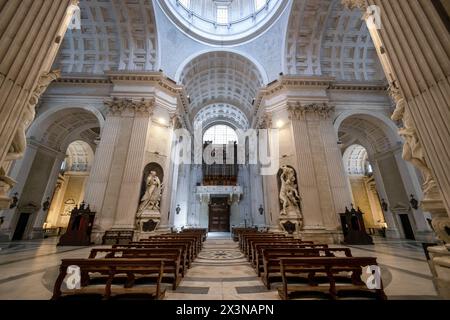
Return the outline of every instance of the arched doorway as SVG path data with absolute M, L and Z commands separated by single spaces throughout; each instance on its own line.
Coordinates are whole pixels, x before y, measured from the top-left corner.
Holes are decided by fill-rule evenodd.
M 47 109 L 39 114 L 27 133 L 27 149 L 24 157 L 13 164 L 10 175 L 18 182 L 11 193 L 18 193 L 17 207 L 4 211 L 6 230 L 6 236 L 17 240 L 42 238 L 46 236 L 46 230 L 53 230 L 49 235 L 55 234 L 55 229 L 65 227 L 69 209 L 80 202 L 83 196 L 84 181 L 87 177 L 100 134 L 102 120 L 101 115 L 96 109 L 69 107 Z M 65 187 L 71 189 L 70 185 L 78 191 L 72 197 L 59 201 L 61 196 L 64 199 L 65 195 L 58 194 L 58 187 Z M 66 202 L 65 206 L 61 202 Z M 67 183 L 72 180 L 71 184 Z
M 94 156 L 94 152 L 89 144 L 80 140 L 71 143 L 67 149 L 66 156 L 61 168 L 56 186 L 52 196 L 50 198 L 51 205 L 49 211 L 44 227 L 47 235 L 59 235 L 63 233 L 69 222 L 70 214 L 74 207 L 80 205 L 84 198 L 85 186 L 91 169 Z
M 387 237 L 429 241 L 431 232 L 424 213 L 420 208 L 413 209 L 410 204 L 410 194 L 415 194 L 419 197 L 420 190 L 415 186 L 420 186 L 416 173 L 402 158 L 402 141 L 396 132 L 394 123 L 388 118 L 380 114 L 374 115 L 368 112 L 355 112 L 340 116 L 336 122 L 340 142 L 343 152 L 344 165 L 347 171 L 355 203 L 360 206 L 362 210 L 366 215 L 367 228 L 381 229 L 383 225 L 382 214 L 387 227 L 386 232 Z M 382 211 L 380 215 L 380 206 Z
M 345 151 L 343 157 L 344 165 L 348 177 L 352 195 L 353 202 L 356 208 L 360 208 L 365 214 L 364 217 L 365 226 L 368 232 L 372 234 L 377 234 L 384 235 L 385 229 L 387 227 L 378 193 L 372 165 L 370 163 L 367 150 L 362 145 L 355 144 L 348 147 Z

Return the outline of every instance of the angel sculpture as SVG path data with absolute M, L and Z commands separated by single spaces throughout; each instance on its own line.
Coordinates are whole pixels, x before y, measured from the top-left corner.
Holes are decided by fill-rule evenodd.
M 159 211 L 160 207 L 160 202 L 162 194 L 162 184 L 160 180 L 155 171 L 151 171 L 146 181 L 146 191 L 143 197 L 142 197 L 138 212 L 143 212 L 147 210 L 155 211 Z
M 289 212 L 286 210 L 290 207 L 300 210 L 301 198 L 297 189 L 298 188 L 296 182 L 295 173 L 293 169 L 287 166 L 282 166 L 281 171 L 282 169 L 281 180 L 280 201 L 283 207 L 281 214 L 285 215 Z

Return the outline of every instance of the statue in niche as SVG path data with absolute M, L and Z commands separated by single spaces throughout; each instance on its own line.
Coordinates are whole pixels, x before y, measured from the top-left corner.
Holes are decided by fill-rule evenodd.
M 160 202 L 162 194 L 162 184 L 160 180 L 155 171 L 151 171 L 147 179 L 146 184 L 146 190 L 144 196 L 142 197 L 140 205 L 138 211 L 139 213 L 143 213 L 145 211 L 160 211 Z
M 301 198 L 299 194 L 298 189 L 295 172 L 294 169 L 288 166 L 284 166 L 280 168 L 282 172 L 280 177 L 281 181 L 280 195 L 279 195 L 282 208 L 281 215 L 287 215 L 289 211 L 296 210 L 299 214 L 301 210 L 300 208 L 301 202 Z
M 436 184 L 434 180 L 430 169 L 426 162 L 424 152 L 416 131 L 414 123 L 409 111 L 408 112 L 406 102 L 399 89 L 392 85 L 390 89 L 390 93 L 396 104 L 395 110 L 392 116 L 393 121 L 403 121 L 403 127 L 399 129 L 398 133 L 405 139 L 402 156 L 404 160 L 410 162 L 422 172 L 424 180 L 423 189 L 424 194 L 426 194 L 433 190 L 436 186 Z

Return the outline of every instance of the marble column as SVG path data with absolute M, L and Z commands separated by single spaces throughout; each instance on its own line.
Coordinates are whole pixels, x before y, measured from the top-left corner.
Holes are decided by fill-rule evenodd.
M 6 166 L 5 161 L 15 160 L 23 156 L 25 147 L 25 131 L 34 118 L 34 110 L 35 104 L 31 103 L 38 90 L 40 94 L 47 89 L 43 82 L 47 78 L 69 23 L 77 4 L 77 0 L 59 0 L 55 1 L 39 0 L 6 0 L 0 2 L 0 41 L 2 45 L 0 49 L 0 206 L 4 208 L 9 205 L 7 193 L 14 184 L 14 180 L 7 177 L 4 169 Z
M 392 86 L 398 89 L 400 98 L 404 98 L 404 104 L 396 106 L 404 108 L 397 119 L 402 119 L 412 141 L 408 141 L 414 151 L 409 160 L 419 163 L 422 171 L 429 168 L 440 192 L 434 192 L 430 187 L 425 190 L 425 206 L 429 201 L 431 209 L 438 209 L 440 198 L 442 197 L 442 209 L 450 215 L 450 152 L 448 146 L 450 139 L 450 78 L 450 64 L 449 60 L 450 46 L 450 35 L 444 21 L 439 11 L 445 9 L 437 7 L 434 1 L 424 0 L 401 0 L 397 1 L 383 0 L 343 0 L 343 3 L 351 8 L 359 8 L 367 12 L 365 17 L 385 71 Z M 374 23 L 378 18 L 382 21 L 380 26 Z M 377 6 L 380 17 L 375 16 L 377 12 L 373 6 Z
M 389 238 L 400 238 L 401 236 L 399 231 L 398 226 L 393 214 L 389 205 L 387 211 L 382 211 L 387 225 L 386 236 Z M 378 193 L 380 195 L 381 199 L 385 199 L 385 201 L 389 201 L 388 195 L 384 186 L 384 183 L 377 160 L 371 158 L 370 162 L 373 168 L 374 176 Z
M 294 141 L 297 163 L 300 194 L 303 199 L 303 205 L 304 224 L 302 234 L 303 238 L 328 243 L 341 241 L 343 236 L 340 225 L 339 215 L 351 202 L 351 197 L 347 183 L 341 155 L 337 146 L 337 139 L 331 119 L 335 108 L 325 103 L 302 104 L 298 102 L 289 102 L 288 107 L 292 125 L 292 134 Z
M 66 155 L 62 153 L 56 155 L 53 166 L 51 170 L 48 182 L 45 191 L 41 200 L 41 206 L 38 212 L 35 220 L 33 226 L 29 239 L 44 239 L 44 231 L 43 227 L 47 217 L 49 211 L 44 209 L 42 205 L 46 200 L 47 198 L 51 198 L 57 184 L 59 174 L 61 167 Z
M 121 114 L 124 116 L 132 117 L 133 121 L 131 134 L 129 142 L 127 156 L 122 178 L 120 185 L 120 190 L 113 229 L 124 230 L 135 230 L 135 219 L 140 199 L 140 190 L 145 162 L 145 152 L 149 137 L 148 133 L 150 125 L 154 104 L 154 100 L 143 100 L 141 101 L 127 101 L 126 112 Z

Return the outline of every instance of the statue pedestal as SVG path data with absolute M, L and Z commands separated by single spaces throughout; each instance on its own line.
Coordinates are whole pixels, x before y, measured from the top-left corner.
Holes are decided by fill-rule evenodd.
M 303 228 L 303 218 L 299 209 L 297 208 L 292 208 L 285 211 L 280 213 L 279 223 L 283 232 L 287 233 L 295 238 L 301 238 L 301 231 Z
M 9 209 L 12 200 L 8 195 L 9 192 L 13 187 L 16 183 L 16 181 L 5 175 L 1 175 L 1 171 L 0 173 L 0 209 Z
M 156 234 L 156 231 L 161 221 L 161 214 L 159 211 L 151 210 L 146 210 L 139 214 L 136 219 L 136 228 L 137 228 L 135 233 L 138 241 L 145 238 Z

